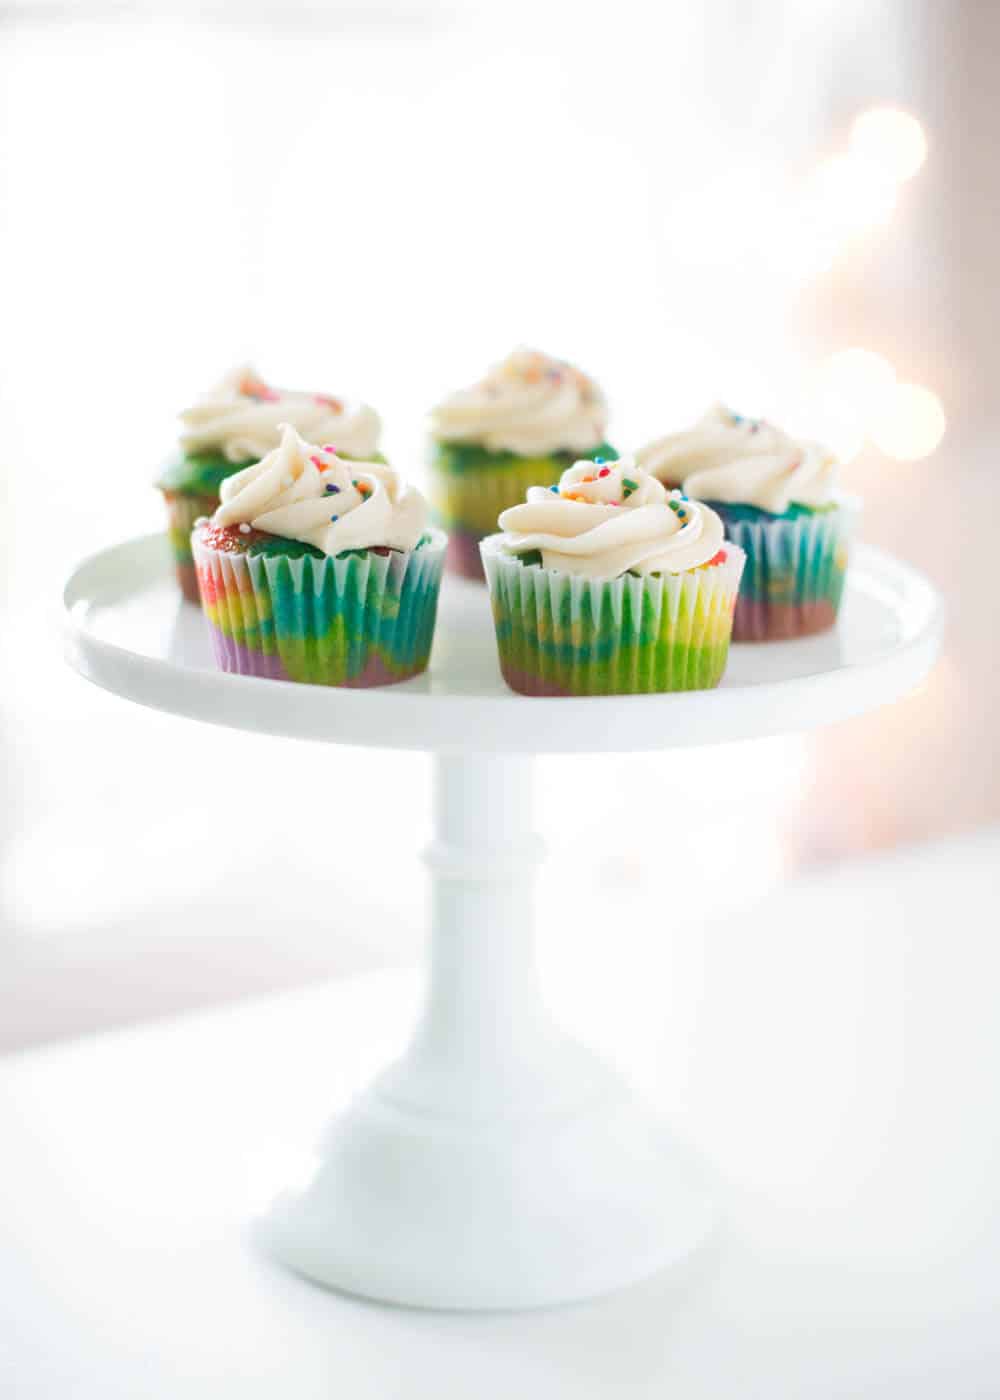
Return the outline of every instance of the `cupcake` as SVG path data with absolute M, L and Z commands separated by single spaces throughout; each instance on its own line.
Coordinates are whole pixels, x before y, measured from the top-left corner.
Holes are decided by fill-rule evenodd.
M 553 696 L 642 693 L 715 688 L 725 668 L 743 560 L 742 550 L 726 541 L 720 517 L 710 508 L 666 488 L 628 457 L 600 466 L 581 460 L 563 473 L 557 486 L 529 488 L 526 502 L 504 511 L 499 520 L 502 532 L 483 540 L 481 550 L 491 597 L 502 675 L 511 688 L 526 695 Z
M 607 409 L 602 392 L 590 378 L 566 362 L 535 351 L 517 350 L 471 387 L 457 392 L 432 411 L 432 501 L 438 522 L 449 532 L 448 567 L 461 576 L 483 579 L 478 543 L 495 529 L 499 513 L 521 501 L 528 486 L 553 484 L 576 459 L 612 458 L 617 455 L 605 440 Z
M 230 475 L 265 456 L 279 444 L 280 424 L 289 423 L 311 440 L 334 446 L 341 456 L 362 460 L 381 460 L 377 451 L 381 423 L 373 409 L 363 404 L 348 405 L 328 395 L 274 389 L 262 381 L 249 367 L 234 370 L 214 389 L 181 415 L 180 452 L 166 464 L 155 483 L 164 495 L 168 513 L 168 533 L 181 589 L 188 600 L 199 601 L 190 541 L 195 519 L 210 514 L 219 506 L 219 486 Z
M 201 599 L 217 663 L 223 670 L 251 676 L 348 687 L 385 685 L 410 678 L 427 668 L 446 544 L 443 532 L 427 528 L 427 503 L 417 490 L 404 486 L 387 463 L 347 460 L 330 446 L 318 447 L 303 441 L 293 426 L 283 425 L 279 447 L 220 483 L 221 503 L 211 518 L 196 523 L 191 541 Z
M 850 539 L 858 512 L 857 502 L 840 494 L 836 486 L 837 464 L 833 456 L 817 443 L 796 441 L 765 421 L 742 417 L 719 405 L 710 410 L 695 428 L 651 442 L 636 455 L 641 466 L 667 486 L 682 486 L 687 495 L 707 503 L 722 518 L 728 538 L 745 550 L 746 563 L 734 620 L 733 639 L 739 642 L 794 638 L 828 630 L 835 623 L 844 585 Z

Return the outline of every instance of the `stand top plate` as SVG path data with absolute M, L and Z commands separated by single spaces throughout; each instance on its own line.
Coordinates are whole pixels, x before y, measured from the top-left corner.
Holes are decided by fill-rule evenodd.
M 500 678 L 486 589 L 446 576 L 429 672 L 408 682 L 378 689 L 347 690 L 227 675 L 216 670 L 199 610 L 179 597 L 164 537 L 155 534 L 130 540 L 88 558 L 75 569 L 63 590 L 69 663 L 95 684 L 139 703 L 208 722 L 260 732 L 343 744 L 460 753 L 543 753 L 640 751 L 766 736 L 841 720 L 902 696 L 924 677 L 938 653 L 944 612 L 938 592 L 916 571 L 874 548 L 856 548 L 837 629 L 825 635 L 799 641 L 733 646 L 723 684 L 715 691 L 646 696 L 533 699 L 511 693 Z

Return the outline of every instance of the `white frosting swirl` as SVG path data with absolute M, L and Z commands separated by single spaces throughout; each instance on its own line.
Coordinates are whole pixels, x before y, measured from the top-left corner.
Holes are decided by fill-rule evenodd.
M 526 457 L 565 451 L 588 452 L 604 440 L 608 410 L 603 394 L 593 380 L 568 363 L 529 349 L 519 349 L 491 369 L 481 381 L 452 395 L 432 410 L 431 432 L 440 440 L 476 443 L 493 452 L 509 452 Z
M 365 403 L 346 404 L 331 396 L 272 388 L 246 366 L 231 371 L 216 387 L 179 416 L 184 427 L 180 440 L 182 449 L 188 455 L 215 449 L 232 462 L 259 460 L 278 445 L 281 426 L 288 423 L 311 441 L 332 444 L 337 450 L 356 458 L 368 458 L 377 452 L 381 425 L 377 413 Z
M 220 487 L 221 503 L 211 520 L 218 526 L 245 524 L 255 529 L 312 545 L 331 557 L 345 550 L 383 546 L 405 551 L 414 548 L 424 531 L 427 519 L 427 505 L 419 490 L 402 484 L 397 473 L 386 464 L 342 460 L 330 446 L 318 447 L 305 442 L 291 425 L 281 425 L 281 444 L 261 460 L 227 478 Z
M 795 440 L 769 423 L 736 415 L 718 404 L 690 431 L 669 435 L 646 445 L 635 455 L 644 469 L 668 485 L 681 485 L 688 495 L 704 500 L 750 505 L 775 514 L 783 514 L 792 503 L 814 508 L 833 503 L 836 493 L 837 460 L 818 443 Z
M 668 489 L 637 466 L 632 456 L 601 465 L 587 461 L 579 462 L 564 472 L 557 488 L 529 487 L 526 503 L 505 510 L 498 520 L 508 549 L 515 553 L 540 549 L 544 567 L 595 578 L 614 578 L 623 574 L 682 573 L 712 560 L 724 544 L 723 523 L 711 508 Z

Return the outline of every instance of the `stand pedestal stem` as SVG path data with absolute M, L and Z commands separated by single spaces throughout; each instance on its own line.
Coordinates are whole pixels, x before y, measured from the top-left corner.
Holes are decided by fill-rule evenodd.
M 612 1068 L 557 1029 L 548 1016 L 539 985 L 533 946 L 531 880 L 541 845 L 529 831 L 531 760 L 512 757 L 438 757 L 435 782 L 435 838 L 427 854 L 433 885 L 430 972 L 423 1011 L 408 1050 L 329 1128 L 314 1178 L 302 1191 L 279 1198 L 261 1226 L 266 1245 L 284 1263 L 317 1281 L 388 1302 L 471 1309 L 536 1306 L 590 1297 L 630 1283 L 688 1254 L 707 1232 L 711 1212 L 698 1176 L 662 1124 Z
M 425 857 L 433 878 L 429 974 L 424 1010 L 408 1054 L 400 1065 L 382 1079 L 382 1092 L 413 1106 L 479 1116 L 504 1109 L 533 1091 L 540 1060 L 557 1037 L 542 1001 L 536 968 L 532 911 L 532 880 L 542 847 L 530 831 L 532 762 L 529 758 L 461 757 L 436 758 L 434 815 L 436 836 Z

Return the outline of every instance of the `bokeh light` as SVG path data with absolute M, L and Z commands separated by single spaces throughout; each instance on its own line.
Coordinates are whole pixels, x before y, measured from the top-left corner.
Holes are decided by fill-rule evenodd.
M 870 427 L 870 436 L 875 445 L 888 455 L 903 461 L 914 461 L 928 456 L 937 448 L 946 430 L 946 416 L 940 400 L 932 391 L 921 385 L 909 383 L 897 383 L 884 409 Z
M 884 226 L 892 216 L 897 200 L 897 183 L 886 176 L 883 170 L 849 153 L 835 156 L 821 162 L 812 173 L 805 190 L 804 213 L 807 228 L 811 226 L 815 234 L 832 242 L 834 248 L 848 240 Z
M 935 451 L 946 430 L 946 417 L 940 400 L 928 387 L 898 381 L 893 365 L 882 355 L 858 346 L 836 352 L 814 367 L 805 383 L 804 406 L 810 425 L 808 435 L 823 441 L 845 463 L 858 455 L 867 439 L 887 455 L 901 461 L 916 461 Z
M 899 183 L 911 178 L 923 165 L 927 152 L 927 140 L 921 123 L 912 115 L 899 109 L 888 107 L 872 108 L 858 116 L 852 126 L 850 138 L 850 156 L 878 170 L 887 179 Z
M 830 396 L 849 405 L 859 424 L 866 428 L 885 410 L 896 388 L 896 374 L 891 364 L 882 356 L 870 350 L 854 347 L 837 352 L 824 361 L 817 369 L 817 389 L 821 396 Z

